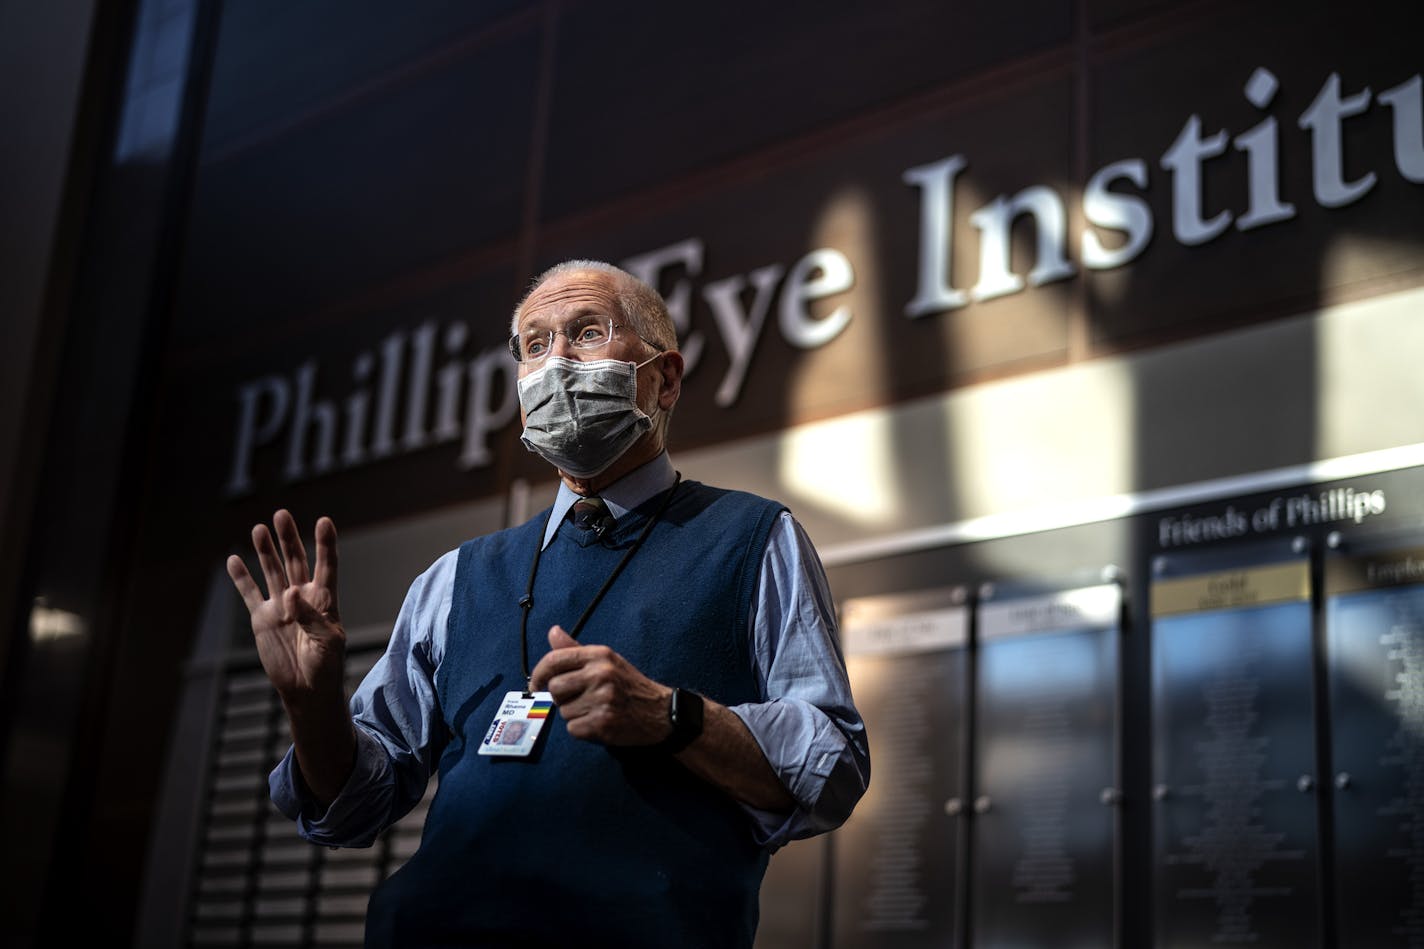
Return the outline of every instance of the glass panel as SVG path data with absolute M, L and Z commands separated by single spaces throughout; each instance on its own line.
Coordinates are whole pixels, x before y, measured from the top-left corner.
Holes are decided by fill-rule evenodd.
M 1063 949 L 1104 949 L 1115 944 L 1116 719 L 1118 664 L 1118 590 L 1103 586 L 1110 624 L 1077 629 L 1071 600 L 1078 591 L 1006 601 L 981 610 L 981 642 L 977 673 L 975 729 L 976 790 L 971 872 L 973 944 L 977 949 L 1003 949 L 1049 945 Z M 994 636 L 990 620 L 1040 616 L 1039 620 L 1008 635 Z
M 967 625 L 967 609 L 926 600 L 888 597 L 848 603 L 842 613 L 849 677 L 873 747 L 873 778 L 851 819 L 833 835 L 832 944 L 839 949 L 945 947 L 955 945 L 962 821 L 951 812 L 961 803 L 967 669 L 964 641 Z
M 1327 601 L 1327 651 L 1330 695 L 1332 763 L 1335 769 L 1333 799 L 1338 938 L 1341 949 L 1413 949 L 1424 944 L 1424 581 L 1424 549 L 1371 557 L 1331 559 L 1327 564 L 1327 590 L 1336 591 Z M 1415 583 L 1394 584 L 1413 577 Z
M 1263 949 L 1305 949 L 1319 942 L 1314 739 L 1312 709 L 1313 653 L 1307 565 L 1303 562 L 1256 567 L 1154 584 L 1153 664 L 1154 902 L 1156 945 L 1162 949 L 1247 945 Z M 1175 612 L 1165 616 L 1161 605 L 1170 601 Z

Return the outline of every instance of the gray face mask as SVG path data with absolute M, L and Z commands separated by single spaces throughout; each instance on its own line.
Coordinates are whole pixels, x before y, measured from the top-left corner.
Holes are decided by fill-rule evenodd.
M 583 362 L 556 356 L 549 357 L 545 365 L 518 382 L 518 394 L 527 425 L 521 438 L 526 447 L 567 474 L 581 479 L 596 476 L 614 463 L 652 426 L 652 419 L 638 408 L 636 401 L 636 370 L 656 358 L 660 353 L 641 364 L 609 359 Z

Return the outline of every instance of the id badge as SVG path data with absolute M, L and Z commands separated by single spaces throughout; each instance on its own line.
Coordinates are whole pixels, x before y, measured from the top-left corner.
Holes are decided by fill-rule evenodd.
M 508 756 L 528 756 L 533 750 L 540 732 L 547 718 L 552 714 L 554 706 L 551 693 L 547 692 L 526 693 L 522 691 L 511 691 L 506 694 L 477 751 L 481 755 Z

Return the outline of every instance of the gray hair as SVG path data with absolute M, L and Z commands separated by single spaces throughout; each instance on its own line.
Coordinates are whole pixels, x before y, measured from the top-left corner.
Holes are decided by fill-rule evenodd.
M 528 290 L 515 306 L 511 322 L 511 333 L 517 333 L 520 313 L 530 296 L 551 279 L 574 272 L 591 271 L 605 274 L 613 277 L 616 296 L 622 317 L 627 320 L 638 335 L 663 350 L 676 350 L 678 344 L 676 330 L 664 300 L 653 288 L 626 271 L 606 262 L 586 259 L 575 259 L 559 263 L 546 270 L 533 280 Z

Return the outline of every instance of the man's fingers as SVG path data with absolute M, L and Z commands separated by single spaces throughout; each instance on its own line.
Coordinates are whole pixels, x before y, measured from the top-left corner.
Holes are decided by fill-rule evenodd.
M 587 650 L 562 648 L 553 650 L 542 658 L 536 665 L 531 675 L 531 687 L 535 690 L 545 690 L 548 684 L 554 677 L 579 670 L 591 659 Z
M 531 674 L 530 686 L 536 690 L 544 690 L 549 682 L 554 676 L 580 667 L 587 661 L 586 654 L 579 651 L 578 642 L 559 626 L 555 625 L 549 629 L 548 640 L 551 651 L 540 660 Z
M 301 625 L 309 633 L 322 638 L 332 634 L 335 628 L 329 619 L 304 599 L 296 587 L 291 587 L 284 593 L 284 611 L 287 617 Z
M 226 564 L 227 572 L 249 611 L 254 613 L 264 602 L 263 594 L 251 576 L 245 563 L 241 557 L 234 554 L 229 557 Z
M 337 537 L 334 522 L 328 517 L 320 517 L 315 526 L 316 558 L 314 580 L 317 585 L 331 591 L 334 604 L 336 600 L 338 566 Z
M 295 520 L 288 510 L 282 509 L 274 514 L 274 524 L 285 565 L 288 582 L 294 586 L 303 584 L 311 580 L 307 557 Z
M 279 559 L 271 534 L 265 524 L 259 524 L 252 529 L 252 540 L 267 586 L 268 595 L 275 599 L 280 597 L 288 587 L 286 574 Z
M 530 684 L 537 690 L 542 690 L 555 675 L 561 675 L 581 667 L 584 662 L 576 650 L 555 650 L 539 661 L 530 677 Z
M 597 704 L 591 700 L 585 691 L 551 688 L 550 692 L 555 698 L 559 716 L 564 719 L 566 723 L 575 721 L 586 716 L 595 710 Z M 560 696 L 562 690 L 562 699 Z

